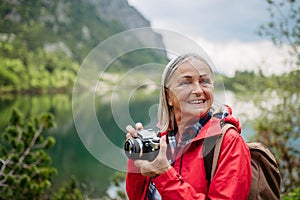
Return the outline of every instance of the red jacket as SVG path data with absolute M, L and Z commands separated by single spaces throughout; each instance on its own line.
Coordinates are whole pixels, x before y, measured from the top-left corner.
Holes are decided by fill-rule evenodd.
M 217 169 L 208 190 L 207 185 L 205 169 L 202 153 L 202 145 L 204 138 L 215 135 L 221 134 L 220 120 L 216 118 L 211 118 L 200 131 L 187 150 L 181 157 L 176 160 L 173 168 L 157 177 L 152 179 L 163 199 L 177 200 L 182 199 L 190 200 L 195 199 L 199 200 L 212 199 L 229 199 L 240 200 L 247 199 L 250 188 L 252 176 L 251 172 L 250 153 L 248 148 L 244 141 L 238 132 L 233 129 L 229 129 L 225 135 L 221 147 L 221 151 L 217 165 Z M 130 200 L 138 200 L 147 199 L 147 194 L 151 177 L 142 176 L 137 168 L 133 165 L 133 161 L 129 160 L 128 165 L 128 172 L 126 178 L 126 188 L 127 194 Z

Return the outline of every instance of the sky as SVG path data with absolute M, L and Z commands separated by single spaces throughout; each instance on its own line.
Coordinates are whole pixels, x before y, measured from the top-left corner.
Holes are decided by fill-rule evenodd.
M 288 67 L 284 65 L 284 60 L 288 55 L 285 47 L 275 47 L 269 39 L 265 37 L 258 36 L 257 32 L 260 25 L 267 23 L 269 19 L 268 6 L 265 0 L 128 0 L 128 3 L 136 8 L 144 17 L 150 21 L 152 27 L 172 30 L 191 38 L 205 50 L 215 65 L 217 71 L 228 76 L 233 76 L 236 70 L 252 70 L 257 71 L 261 68 L 265 75 L 276 74 L 280 74 L 287 71 Z

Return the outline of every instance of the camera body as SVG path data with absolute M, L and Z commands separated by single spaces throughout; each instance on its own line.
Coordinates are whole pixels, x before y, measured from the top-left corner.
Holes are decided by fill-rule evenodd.
M 156 132 L 150 129 L 144 129 L 137 132 L 137 137 L 131 138 L 125 141 L 124 146 L 125 153 L 128 158 L 134 160 L 144 160 L 153 161 L 156 157 L 158 155 L 159 149 L 160 138 L 158 137 Z

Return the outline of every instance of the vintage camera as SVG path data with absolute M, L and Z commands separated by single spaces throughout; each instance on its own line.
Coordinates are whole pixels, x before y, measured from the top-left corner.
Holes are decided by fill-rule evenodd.
M 152 161 L 156 158 L 157 154 L 158 156 L 160 139 L 157 135 L 156 132 L 150 129 L 146 130 L 145 129 L 137 132 L 137 137 L 131 138 L 125 141 L 124 148 L 126 156 L 130 159 L 135 160 L 145 160 Z

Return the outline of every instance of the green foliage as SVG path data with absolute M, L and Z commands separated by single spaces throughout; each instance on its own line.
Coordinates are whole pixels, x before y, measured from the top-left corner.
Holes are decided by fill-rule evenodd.
M 106 194 L 106 195 L 100 198 L 103 200 L 114 200 L 121 199 L 119 200 L 126 199 L 126 196 L 127 198 L 125 191 L 123 186 L 122 188 L 122 183 L 124 187 L 125 179 L 125 173 L 120 172 L 116 172 L 112 178 L 111 183 L 113 184 L 110 186 L 114 187 L 114 189 L 116 193 L 115 195 Z
M 70 91 L 73 85 L 79 65 L 92 49 L 102 41 L 115 34 L 125 30 L 127 26 L 117 21 L 111 21 L 104 19 L 99 14 L 97 9 L 91 2 L 87 2 L 83 0 L 75 0 L 71 2 L 60 0 L 51 1 L 51 0 L 38 1 L 32 0 L 13 2 L 15 1 L 3 0 L 0 5 L 0 93 L 9 92 L 17 92 L 22 91 L 40 93 L 50 92 L 59 90 Z M 148 52 L 136 54 L 130 57 L 122 58 L 115 65 L 116 72 L 121 68 L 131 69 L 135 63 L 153 62 L 158 62 L 165 58 L 165 55 L 149 51 Z M 118 49 L 117 44 L 114 48 Z
M 298 93 L 290 94 L 282 92 L 280 93 L 273 91 L 264 94 L 262 98 L 263 98 L 258 105 L 261 113 L 261 116 L 256 121 L 255 128 L 257 131 L 257 139 L 265 144 L 267 144 L 276 155 L 282 176 L 283 182 L 283 190 L 287 191 L 300 186 L 300 172 L 298 167 L 300 164 L 300 152 L 299 148 L 300 136 L 299 132 L 300 122 L 300 106 L 298 102 L 300 102 L 300 94 Z M 276 102 L 272 102 L 272 98 Z
M 284 195 L 282 199 L 285 200 L 299 200 L 300 198 L 300 187 L 298 187 L 292 190 L 292 191 L 285 195 Z
M 225 77 L 224 80 L 224 84 L 226 89 L 236 91 L 240 91 L 242 92 L 248 88 L 252 88 L 253 87 L 253 83 L 255 83 L 255 81 L 253 81 L 256 76 L 254 72 L 252 71 L 237 71 L 236 70 L 235 75 L 233 78 Z
M 241 96 L 252 100 L 259 111 L 259 116 L 253 120 L 256 133 L 254 140 L 261 141 L 269 147 L 275 155 L 278 161 L 282 178 L 282 190 L 284 199 L 299 199 L 300 173 L 299 164 L 300 166 L 300 152 L 299 148 L 300 138 L 300 103 L 300 72 L 299 68 L 300 64 L 300 53 L 299 49 L 300 41 L 300 8 L 299 1 L 279 1 L 281 0 L 271 1 L 268 0 L 270 19 L 269 23 L 260 27 L 259 34 L 269 36 L 274 44 L 280 46 L 287 45 L 289 48 L 290 57 L 287 58 L 290 69 L 294 69 L 288 73 L 279 76 L 273 75 L 268 77 L 264 76 L 262 72 L 256 74 L 252 72 L 236 72 L 235 77 L 226 79 L 225 84 Z
M 259 96 L 263 93 L 268 92 L 275 90 L 279 90 L 280 92 L 285 91 L 283 92 L 288 92 L 291 94 L 298 91 L 299 86 L 300 88 L 300 70 L 295 70 L 281 75 L 277 75 L 265 76 L 260 70 L 259 73 L 255 73 L 252 71 L 236 71 L 235 76 L 231 78 L 229 77 L 223 77 L 225 88 L 235 92 L 239 95 L 239 94 L 245 98 L 250 98 L 255 100 L 255 93 Z
M 268 37 L 272 40 L 274 44 L 279 46 L 288 45 L 289 47 L 289 52 L 291 56 L 288 60 L 291 64 L 296 64 L 296 67 L 300 65 L 300 0 L 266 0 L 268 5 L 268 9 L 270 17 L 270 21 L 265 24 L 260 26 L 258 33 L 259 35 Z
M 58 192 L 54 193 L 52 197 L 51 196 L 51 200 L 83 200 L 83 197 L 81 192 L 78 188 L 78 183 L 74 177 L 72 177 L 69 183 L 66 183 Z
M 50 148 L 55 142 L 54 138 L 52 137 L 43 138 L 42 133 L 54 126 L 53 116 L 50 114 L 44 114 L 39 117 L 34 118 L 28 122 L 24 122 L 21 115 L 17 110 L 13 110 L 10 119 L 10 124 L 1 135 L 0 144 L 1 142 L 0 157 L 1 162 L 0 181 L 0 185 L 1 199 L 35 199 L 42 196 L 45 190 L 47 190 L 51 185 L 51 177 L 57 173 L 55 169 L 48 166 L 51 160 L 49 156 L 45 153 L 44 149 Z
M 16 58 L 16 59 L 1 58 L 1 55 L 0 58 L 0 90 L 4 91 L 9 90 L 14 90 L 23 89 L 24 84 L 22 84 L 22 83 L 27 81 L 26 76 L 26 69 L 21 60 Z
M 151 49 L 140 49 L 133 51 L 120 56 L 115 62 L 111 64 L 107 72 L 111 72 L 126 71 L 132 67 L 142 65 L 146 63 L 148 64 L 151 63 L 157 63 L 162 65 L 166 65 L 167 64 L 169 60 L 165 57 L 163 55 L 162 51 L 155 51 Z
M 233 84 L 228 87 L 232 88 L 239 98 L 251 99 L 259 110 L 259 114 L 257 118 L 253 119 L 253 125 L 256 132 L 255 136 L 253 140 L 262 142 L 269 147 L 276 156 L 282 177 L 282 190 L 285 193 L 300 185 L 300 171 L 298 167 L 300 164 L 300 149 L 299 151 L 300 135 L 299 131 L 300 125 L 300 94 L 299 90 L 300 84 L 300 70 L 296 70 L 279 76 L 274 75 L 267 77 L 262 74 L 256 74 L 249 72 L 237 72 L 235 77 L 231 78 L 229 82 Z
M 54 137 L 50 136 L 45 137 L 43 133 L 55 126 L 54 122 L 54 118 L 52 114 L 46 113 L 42 114 L 27 121 L 24 120 L 21 114 L 15 108 L 11 114 L 8 126 L 2 134 L 1 132 L 0 145 L 0 199 L 20 200 L 25 199 L 50 199 L 51 178 L 58 173 L 56 169 L 50 166 L 51 160 L 50 156 L 45 151 L 53 146 L 56 143 Z M 53 194 L 51 199 L 55 200 L 64 199 L 83 199 L 75 178 L 73 178 L 70 183 L 67 184 L 57 192 Z

